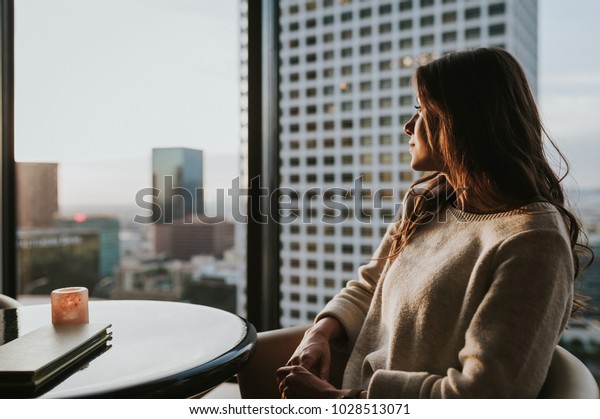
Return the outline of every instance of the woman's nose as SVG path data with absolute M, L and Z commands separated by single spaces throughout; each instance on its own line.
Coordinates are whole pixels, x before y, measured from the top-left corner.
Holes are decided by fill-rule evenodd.
M 417 114 L 415 114 L 404 126 L 404 130 L 407 135 L 412 136 L 414 132 L 415 121 L 417 116 Z

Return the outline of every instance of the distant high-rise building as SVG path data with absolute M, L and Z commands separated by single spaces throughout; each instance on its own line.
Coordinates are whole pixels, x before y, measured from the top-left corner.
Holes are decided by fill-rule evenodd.
M 413 116 L 415 100 L 411 77 L 416 67 L 452 51 L 483 46 L 495 46 L 507 49 L 523 64 L 534 92 L 537 92 L 537 0 L 401 0 L 395 1 L 283 0 L 279 2 L 280 148 L 280 186 L 296 190 L 299 218 L 281 225 L 281 325 L 286 326 L 308 322 L 349 280 L 357 278 L 357 268 L 371 257 L 406 190 L 418 176 L 410 167 L 409 138 L 403 131 L 404 124 Z M 241 114 L 247 114 L 247 0 L 241 0 Z M 325 200 L 333 198 L 344 205 L 342 212 L 316 204 L 312 198 L 320 194 Z M 241 145 L 247 145 L 246 118 L 242 117 Z M 352 190 L 358 187 L 365 190 L 358 208 Z M 333 187 L 350 192 L 347 196 L 336 196 Z M 312 202 L 312 208 L 306 208 L 306 200 Z M 241 167 L 243 174 L 247 167 L 243 161 Z M 238 238 L 245 238 L 240 228 Z
M 186 223 L 179 219 L 170 224 L 157 224 L 154 226 L 155 242 L 155 250 L 157 254 L 165 256 L 172 259 L 183 260 L 189 260 L 192 256 L 201 255 L 210 255 L 218 258 L 222 258 L 225 251 L 231 249 L 234 244 L 234 225 L 229 222 L 212 223 L 199 220 Z
M 101 216 L 89 216 L 83 213 L 78 213 L 70 218 L 61 218 L 56 220 L 56 226 L 67 229 L 74 228 L 78 229 L 84 228 L 98 231 L 99 239 L 99 261 L 98 272 L 101 277 L 106 277 L 113 276 L 115 269 L 119 266 L 120 256 L 119 231 L 120 226 L 117 218 Z
M 152 158 L 153 187 L 160 193 L 153 199 L 159 210 L 153 213 L 153 221 L 160 223 L 169 223 L 176 219 L 194 215 L 201 216 L 204 212 L 203 177 L 203 153 L 200 149 L 178 148 L 154 148 Z
M 41 294 L 48 295 L 53 289 L 74 286 L 85 286 L 92 292 L 100 277 L 99 267 L 100 251 L 100 240 L 98 230 L 78 227 L 62 228 L 22 229 L 17 232 L 17 266 L 19 290 L 19 294 Z
M 30 163 L 18 162 L 16 166 L 17 221 L 18 228 L 35 228 L 52 227 L 55 214 L 58 212 L 58 187 L 57 179 L 58 163 Z

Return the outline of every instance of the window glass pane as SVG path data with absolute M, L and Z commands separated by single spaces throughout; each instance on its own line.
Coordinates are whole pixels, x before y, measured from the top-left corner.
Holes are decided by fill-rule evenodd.
M 234 224 L 227 190 L 235 188 L 240 176 L 239 155 L 246 145 L 247 107 L 247 9 L 234 0 L 195 1 L 71 0 L 15 0 L 15 148 L 18 190 L 18 294 L 47 298 L 52 289 L 68 286 L 86 286 L 92 297 L 173 300 L 212 305 L 244 315 L 245 311 L 244 283 L 245 223 Z M 295 21 L 287 29 L 299 34 L 304 31 Z M 295 48 L 306 38 L 305 33 L 288 47 Z M 290 116 L 299 111 L 298 104 L 288 110 Z M 298 9 L 290 6 L 289 13 L 299 16 Z

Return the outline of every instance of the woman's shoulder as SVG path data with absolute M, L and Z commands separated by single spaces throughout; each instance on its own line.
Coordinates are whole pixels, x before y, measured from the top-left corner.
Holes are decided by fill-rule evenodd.
M 570 244 L 568 231 L 565 221 L 557 207 L 551 203 L 542 201 L 530 203 L 508 211 L 484 214 L 467 213 L 450 206 L 448 212 L 457 220 L 459 224 L 468 225 L 473 229 L 477 230 L 483 235 L 497 242 L 509 241 L 514 238 L 521 237 L 523 241 L 530 237 L 538 241 L 540 237 L 547 237 L 551 241 L 560 240 Z

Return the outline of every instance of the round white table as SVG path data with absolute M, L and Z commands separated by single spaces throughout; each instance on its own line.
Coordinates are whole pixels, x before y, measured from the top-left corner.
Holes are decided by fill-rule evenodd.
M 233 376 L 249 357 L 256 341 L 256 330 L 248 321 L 230 313 L 210 307 L 183 303 L 152 301 L 90 301 L 89 306 L 90 323 L 110 323 L 112 335 L 109 348 L 72 373 L 50 388 L 41 389 L 35 396 L 53 398 L 185 398 L 200 394 Z M 0 345 L 52 322 L 49 304 L 0 310 L 0 317 L 3 321 L 0 337 Z

